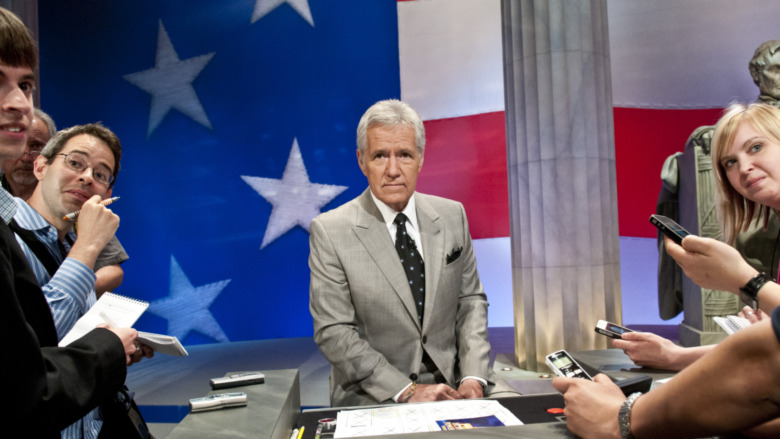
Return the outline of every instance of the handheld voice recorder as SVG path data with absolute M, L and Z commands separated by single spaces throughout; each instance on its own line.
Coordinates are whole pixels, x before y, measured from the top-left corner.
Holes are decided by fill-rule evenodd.
M 595 330 L 596 332 L 614 339 L 621 339 L 622 334 L 629 332 L 633 332 L 633 330 L 604 320 L 599 320 L 596 325 Z
M 593 380 L 574 359 L 571 355 L 564 350 L 560 350 L 546 356 L 546 364 L 556 375 L 564 377 L 578 378 Z

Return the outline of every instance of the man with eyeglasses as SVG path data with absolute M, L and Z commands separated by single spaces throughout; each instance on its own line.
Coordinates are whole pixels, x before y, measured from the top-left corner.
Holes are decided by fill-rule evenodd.
M 18 206 L 14 219 L 17 223 L 11 226 L 24 253 L 30 264 L 51 308 L 58 337 L 62 339 L 78 320 L 96 301 L 94 265 L 99 253 L 113 237 L 120 219 L 105 206 L 99 205 L 88 213 L 83 211 L 78 218 L 78 238 L 73 235 L 74 223 L 62 217 L 84 207 L 87 200 L 99 201 L 110 197 L 121 157 L 121 144 L 116 135 L 100 123 L 75 126 L 58 132 L 34 160 L 32 171 L 38 182 L 26 204 L 20 197 L 15 199 Z M 102 424 L 91 414 L 62 431 L 64 437 L 97 437 Z M 140 344 L 132 358 L 132 362 L 139 361 L 145 355 L 150 358 L 154 351 Z
M 7 160 L 2 163 L 3 174 L 0 178 L 0 184 L 12 195 L 26 201 L 30 198 L 38 182 L 33 172 L 33 163 L 48 142 L 57 132 L 56 126 L 52 118 L 46 113 L 35 107 L 33 121 L 30 127 L 26 147 L 22 156 L 16 159 Z M 130 258 L 117 238 L 113 237 L 99 255 L 94 266 L 96 278 L 94 289 L 98 298 L 106 291 L 112 291 L 122 284 L 124 272 L 120 265 Z
M 60 437 L 60 430 L 86 414 L 90 409 L 116 395 L 126 377 L 126 365 L 134 351 L 138 332 L 131 328 L 96 328 L 67 347 L 59 348 L 51 312 L 31 269 L 9 227 L 16 209 L 16 202 L 5 189 L 0 188 L 0 320 L 3 324 L 4 335 L 3 348 L 6 353 L 0 364 L 0 376 L 5 377 L 3 391 L 7 397 L 0 399 L 0 421 L 4 437 L 25 437 L 48 438 Z M 34 88 L 37 59 L 35 45 L 25 25 L 8 10 L 0 8 L 0 161 L 18 157 L 24 149 L 32 117 L 32 92 Z M 86 212 L 98 210 L 93 201 L 85 205 Z

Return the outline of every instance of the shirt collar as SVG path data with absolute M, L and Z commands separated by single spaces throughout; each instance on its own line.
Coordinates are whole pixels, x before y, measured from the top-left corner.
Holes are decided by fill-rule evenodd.
M 392 224 L 399 212 L 393 209 L 380 200 L 369 190 L 373 200 L 381 213 L 385 223 L 388 226 Z M 401 213 L 404 213 L 415 230 L 419 230 L 416 210 L 415 193 L 413 193 L 404 209 Z
M 18 210 L 15 216 L 17 222 L 22 228 L 33 231 L 46 229 L 50 227 L 54 229 L 52 225 L 47 222 L 41 214 L 19 197 L 13 198 L 16 202 Z
M 8 225 L 16 212 L 17 205 L 13 197 L 4 189 L 0 187 L 0 218 Z

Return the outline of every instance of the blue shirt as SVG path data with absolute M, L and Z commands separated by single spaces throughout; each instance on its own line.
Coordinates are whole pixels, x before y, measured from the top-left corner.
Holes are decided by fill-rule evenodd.
M 57 228 L 52 226 L 35 210 L 20 198 L 15 198 L 13 217 L 21 228 L 32 231 L 38 239 L 49 251 L 59 266 L 53 277 L 46 268 L 22 239 L 16 234 L 17 240 L 41 287 L 51 310 L 59 339 L 63 338 L 76 322 L 96 301 L 94 290 L 96 275 L 86 265 L 72 258 L 62 258 Z M 103 423 L 95 418 L 97 408 L 85 417 L 63 430 L 61 435 L 62 439 L 89 438 L 96 438 Z M 5 219 L 4 212 L 10 208 L 3 199 L 4 190 L 0 195 L 0 214 Z

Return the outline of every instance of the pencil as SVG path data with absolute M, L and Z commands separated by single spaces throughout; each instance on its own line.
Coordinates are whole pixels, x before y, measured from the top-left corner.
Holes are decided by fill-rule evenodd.
M 73 212 L 62 217 L 63 221 L 75 221 L 78 216 L 80 212 L 80 210 Z M 105 206 L 111 204 L 119 199 L 118 195 L 117 197 L 113 197 L 102 201 L 99 203 Z

